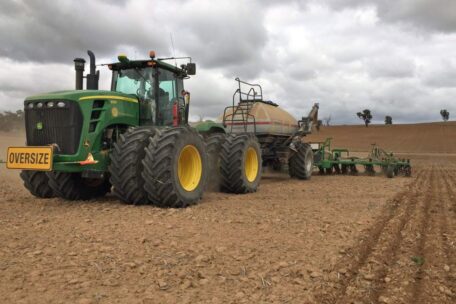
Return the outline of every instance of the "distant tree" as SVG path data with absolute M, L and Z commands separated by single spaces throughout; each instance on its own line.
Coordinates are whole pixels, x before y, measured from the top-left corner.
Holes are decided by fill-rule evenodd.
M 440 112 L 441 115 L 444 122 L 448 121 L 449 119 L 450 114 L 449 111 L 445 110 L 447 109 L 442 109 Z
M 330 114 L 329 116 L 328 116 L 324 118 L 323 117 L 324 125 L 326 126 L 330 126 L 330 124 L 332 117 Z
M 390 116 L 385 116 L 385 125 L 389 125 L 393 124 L 392 119 L 392 117 Z
M 19 110 L 15 112 L 8 111 L 2 112 L 0 112 L 0 131 L 10 131 L 16 129 L 20 129 L 24 127 L 24 112 L 21 110 Z
M 364 120 L 366 128 L 370 124 L 373 117 L 370 110 L 368 109 L 366 109 L 361 112 L 358 112 L 357 115 L 360 119 Z

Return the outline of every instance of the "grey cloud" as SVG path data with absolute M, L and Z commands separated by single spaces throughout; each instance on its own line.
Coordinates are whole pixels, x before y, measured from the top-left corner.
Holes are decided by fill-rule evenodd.
M 408 22 L 418 27 L 431 29 L 444 32 L 452 32 L 456 31 L 456 2 L 451 0 L 405 0 L 401 1 L 381 1 L 378 10 L 380 16 L 386 21 L 401 22 Z
M 235 74 L 243 71 L 247 72 L 252 76 L 261 71 L 264 60 L 262 53 L 268 38 L 266 30 L 263 24 L 264 11 L 259 2 L 253 1 L 227 2 L 205 1 L 191 1 L 179 7 L 180 14 L 174 19 L 177 23 L 175 27 L 177 31 L 176 36 L 181 52 L 194 55 L 204 68 L 225 68 L 229 74 Z
M 366 65 L 369 76 L 373 78 L 385 77 L 390 78 L 405 78 L 414 76 L 416 67 L 414 62 L 410 58 L 399 56 L 385 56 L 383 57 L 377 57 L 365 60 L 364 64 Z
M 438 110 L 445 107 L 454 112 L 456 59 L 454 52 L 456 34 L 451 33 L 451 16 L 443 18 L 446 25 L 435 22 L 449 6 L 440 1 L 431 10 L 423 2 L 399 1 L 385 1 L 283 1 L 273 0 L 261 1 L 157 0 L 152 2 L 144 0 L 116 1 L 101 0 L 95 1 L 6 1 L 0 2 L 0 110 L 20 108 L 25 96 L 41 92 L 72 88 L 75 84 L 71 61 L 75 57 L 85 56 L 86 49 L 94 50 L 100 62 L 110 61 L 120 51 L 126 51 L 130 57 L 144 57 L 149 49 L 155 49 L 160 57 L 171 55 L 170 32 L 173 36 L 176 56 L 191 55 L 198 66 L 197 75 L 188 81 L 185 87 L 192 92 L 191 117 L 216 118 L 231 101 L 236 85 L 233 79 L 237 76 L 248 81 L 262 83 L 266 98 L 275 101 L 298 118 L 307 113 L 313 102 L 321 102 L 321 117 L 332 115 L 334 123 L 359 123 L 355 113 L 367 107 L 374 112 L 374 122 L 381 123 L 385 115 L 392 115 L 395 122 L 439 120 Z M 102 70 L 102 88 L 109 88 L 109 71 Z
M 148 49 L 153 46 L 160 51 L 167 52 L 168 42 L 160 33 L 158 27 L 149 27 L 133 16 L 126 15 L 125 8 L 94 1 L 47 1 L 43 0 L 27 1 L 15 1 L 7 0 L 1 2 L 0 7 L 0 56 L 22 61 L 47 62 L 67 62 L 73 58 L 80 56 L 88 49 L 92 49 L 99 55 L 110 56 L 122 49 L 123 45 L 133 45 L 138 49 Z
M 435 64 L 430 67 L 428 72 L 424 75 L 423 80 L 425 84 L 435 88 L 456 88 L 456 58 L 453 60 L 443 59 L 439 62 Z
M 382 21 L 394 23 L 407 24 L 422 29 L 449 33 L 456 31 L 456 1 L 450 0 L 397 0 L 393 1 L 387 0 L 329 0 L 324 2 L 336 9 L 340 9 L 358 7 L 373 6 L 377 8 L 378 15 Z M 316 1 L 310 1 L 312 3 Z

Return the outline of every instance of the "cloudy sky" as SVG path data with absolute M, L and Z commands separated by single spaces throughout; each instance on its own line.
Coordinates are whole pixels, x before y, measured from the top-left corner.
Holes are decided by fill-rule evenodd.
M 313 102 L 320 102 L 320 117 L 331 116 L 333 124 L 360 123 L 355 113 L 367 107 L 373 111 L 374 122 L 381 123 L 386 115 L 392 115 L 395 122 L 419 122 L 440 120 L 439 110 L 445 108 L 456 115 L 456 0 L 319 0 L 237 0 L 224 1 L 198 0 L 126 0 L 122 1 L 96 0 L 0 0 L 0 111 L 20 109 L 24 97 L 42 92 L 74 88 L 73 58 L 86 56 L 86 49 L 94 50 L 99 63 L 112 62 L 121 51 L 136 59 L 145 58 L 152 48 L 160 57 L 189 55 L 197 64 L 197 75 L 187 82 L 186 87 L 192 94 L 192 117 L 216 117 L 229 104 L 236 86 L 235 77 L 263 84 L 265 97 L 278 103 L 298 117 L 307 113 Z M 102 88 L 109 89 L 109 71 L 101 66 Z

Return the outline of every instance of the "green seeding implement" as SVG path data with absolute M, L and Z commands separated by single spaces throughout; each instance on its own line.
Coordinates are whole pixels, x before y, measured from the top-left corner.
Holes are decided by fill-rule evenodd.
M 393 153 L 389 153 L 374 144 L 368 156 L 364 158 L 361 158 L 350 155 L 349 149 L 339 148 L 331 148 L 331 137 L 322 142 L 310 143 L 314 152 L 314 166 L 318 168 L 321 174 L 350 174 L 355 175 L 359 172 L 358 167 L 362 167 L 367 175 L 375 175 L 376 171 L 383 172 L 389 179 L 400 174 L 408 177 L 411 176 L 411 165 L 409 159 L 399 159 L 394 157 Z

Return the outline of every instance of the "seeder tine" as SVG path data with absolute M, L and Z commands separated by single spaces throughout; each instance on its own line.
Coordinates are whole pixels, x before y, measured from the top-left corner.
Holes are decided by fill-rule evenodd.
M 341 167 L 341 173 L 343 174 L 347 174 L 348 172 L 348 168 L 346 164 L 342 164 Z
M 355 164 L 351 164 L 349 168 L 350 168 L 350 174 L 353 175 L 358 175 L 358 171 L 359 172 Z
M 365 170 L 365 173 L 370 176 L 376 175 L 375 174 L 374 166 L 371 164 L 366 165 L 364 166 Z

